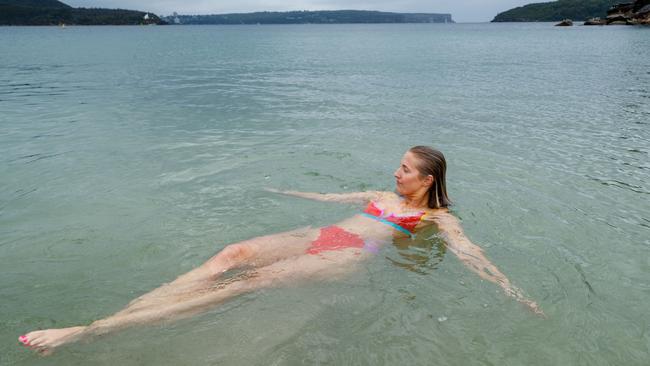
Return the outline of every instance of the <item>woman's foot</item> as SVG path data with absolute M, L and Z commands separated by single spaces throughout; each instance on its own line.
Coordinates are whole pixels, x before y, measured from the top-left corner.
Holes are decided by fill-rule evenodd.
M 74 342 L 80 339 L 81 334 L 86 327 L 84 326 L 79 326 L 77 327 L 73 327 L 57 329 L 51 329 L 35 331 L 31 332 L 19 337 L 19 341 L 26 346 L 43 354 L 50 354 L 55 348 L 64 344 Z

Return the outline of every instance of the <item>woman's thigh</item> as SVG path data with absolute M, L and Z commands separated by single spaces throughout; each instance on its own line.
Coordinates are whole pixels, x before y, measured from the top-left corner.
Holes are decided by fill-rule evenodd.
M 306 281 L 321 281 L 340 280 L 345 278 L 359 267 L 359 263 L 371 255 L 356 248 L 347 248 L 339 250 L 324 252 L 317 254 L 305 254 L 284 259 L 265 266 L 254 269 L 249 272 L 249 280 L 234 286 L 253 290 L 259 288 L 264 288 L 304 283 Z
M 243 248 L 244 251 L 250 251 L 248 260 L 250 265 L 261 266 L 276 262 L 284 259 L 304 255 L 311 244 L 319 235 L 320 228 L 305 227 L 294 230 L 252 238 L 232 245 L 236 247 Z

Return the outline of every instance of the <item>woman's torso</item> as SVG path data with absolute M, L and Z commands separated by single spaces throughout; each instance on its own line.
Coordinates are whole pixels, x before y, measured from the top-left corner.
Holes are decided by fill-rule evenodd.
M 390 192 L 386 192 L 379 195 L 378 199 L 370 202 L 366 210 L 362 211 L 357 214 L 336 224 L 339 227 L 345 230 L 358 235 L 365 239 L 380 240 L 387 240 L 396 237 L 407 237 L 426 227 L 431 225 L 431 221 L 427 219 L 430 215 L 439 210 L 426 208 L 415 208 L 405 207 L 402 199 L 394 193 Z

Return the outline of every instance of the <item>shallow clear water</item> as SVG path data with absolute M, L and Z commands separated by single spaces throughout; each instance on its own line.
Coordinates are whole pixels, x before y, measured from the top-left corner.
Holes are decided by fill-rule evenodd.
M 0 28 L 0 365 L 162 364 L 293 365 L 343 364 L 476 365 L 645 365 L 650 357 L 650 255 L 650 29 L 631 27 L 577 27 L 560 29 L 544 24 L 513 24 L 273 26 Z M 85 344 L 71 345 L 45 360 L 17 346 L 16 337 L 32 329 L 81 325 L 116 312 L 133 298 L 195 267 L 229 243 L 307 225 L 326 225 L 354 214 L 358 207 L 308 201 L 267 193 L 263 188 L 342 192 L 370 189 L 392 190 L 392 173 L 405 149 L 416 144 L 434 145 L 447 154 L 449 191 L 468 235 L 514 283 L 539 302 L 549 319 L 539 319 L 467 270 L 434 236 L 414 244 L 389 246 L 346 280 L 262 291 L 246 295 L 193 318 L 169 324 L 135 328 Z

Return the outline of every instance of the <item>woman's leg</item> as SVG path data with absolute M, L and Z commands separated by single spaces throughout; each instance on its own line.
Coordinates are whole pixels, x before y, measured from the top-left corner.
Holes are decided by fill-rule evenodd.
M 226 271 L 233 269 L 238 269 L 244 267 L 255 267 L 264 266 L 282 259 L 297 256 L 304 254 L 310 244 L 318 235 L 318 230 L 308 227 L 299 229 L 255 238 L 229 245 L 200 266 L 180 276 L 172 282 L 163 285 L 158 288 L 131 301 L 127 307 L 120 312 L 128 312 L 153 305 L 162 301 L 169 301 L 171 297 L 183 296 L 209 286 Z
M 174 301 L 160 302 L 131 311 L 122 311 L 110 317 L 97 321 L 86 327 L 77 327 L 37 331 L 26 334 L 27 342 L 33 349 L 43 352 L 48 352 L 61 345 L 77 341 L 83 338 L 101 335 L 134 325 L 151 323 L 182 318 L 202 312 L 233 297 L 262 288 L 266 288 L 289 284 L 295 284 L 308 279 L 336 279 L 348 273 L 354 268 L 353 263 L 361 259 L 360 250 L 356 248 L 321 253 L 317 255 L 303 255 L 279 261 L 275 263 L 243 273 L 239 276 L 225 282 L 216 283 L 204 287 L 198 291 L 175 297 Z
M 189 298 L 196 298 L 203 294 L 214 290 L 215 280 L 223 273 L 229 270 L 249 266 L 262 266 L 279 260 L 304 254 L 309 245 L 318 235 L 318 230 L 309 227 L 287 232 L 259 237 L 229 245 L 202 265 L 187 273 L 180 276 L 172 282 L 164 285 L 130 302 L 128 306 L 114 315 L 122 318 L 134 312 L 140 315 L 124 319 L 146 319 L 162 309 L 169 308 Z M 87 327 L 70 327 L 72 328 L 54 329 L 32 332 L 18 339 L 27 346 L 34 345 L 41 349 L 40 345 L 47 345 L 52 348 L 64 343 L 75 340 Z

